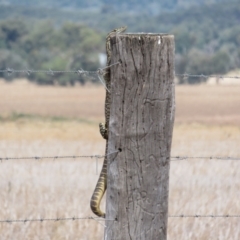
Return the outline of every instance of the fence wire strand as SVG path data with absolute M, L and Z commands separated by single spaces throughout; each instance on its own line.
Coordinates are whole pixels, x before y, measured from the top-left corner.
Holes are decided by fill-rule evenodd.
M 102 221 L 106 222 L 107 221 L 118 221 L 115 219 L 108 219 L 97 217 L 87 216 L 89 217 L 77 217 L 73 216 L 75 217 L 67 217 L 47 218 L 34 218 L 16 219 L 12 219 L 0 220 L 0 223 L 23 223 L 34 222 L 38 222 L 42 223 L 43 222 L 47 222 L 52 221 L 50 222 L 69 221 L 88 220 L 94 220 L 96 221 L 105 227 L 105 225 L 100 222 Z M 168 215 L 168 218 L 240 218 L 240 214 L 234 215 L 225 214 L 223 215 L 216 215 L 212 214 L 206 215 L 196 214 L 192 215 L 186 214 L 182 214 L 178 215 Z
M 183 77 L 186 78 L 190 77 L 195 78 L 211 78 L 224 79 L 228 78 L 235 79 L 240 79 L 240 76 L 228 76 L 224 75 L 226 76 L 220 75 L 210 75 L 198 74 L 200 75 L 196 74 L 191 74 L 187 73 L 181 74 L 176 73 L 175 76 Z
M 11 75 L 15 73 L 20 73 L 28 75 L 28 76 L 35 73 L 44 73 L 49 75 L 60 74 L 66 73 L 69 74 L 76 74 L 80 75 L 93 74 L 97 75 L 97 76 L 101 83 L 108 92 L 110 91 L 108 90 L 106 86 L 103 79 L 103 75 L 105 74 L 106 70 L 110 68 L 115 65 L 120 64 L 120 62 L 117 62 L 103 68 L 99 68 L 98 70 L 94 71 L 87 71 L 82 69 L 76 70 L 54 70 L 50 69 L 46 70 L 37 70 L 25 69 L 21 69 L 17 70 L 12 68 L 0 69 L 0 73 L 5 73 L 9 75 Z
M 22 157 L 0 157 L 0 161 L 17 160 L 38 160 L 49 159 L 53 160 L 62 159 L 70 159 L 87 158 L 94 158 L 96 159 L 103 158 L 110 155 L 115 154 L 119 152 L 118 150 L 115 151 L 105 155 L 80 155 L 58 156 L 40 156 Z
M 80 74 L 78 75 L 87 74 L 96 74 L 99 76 L 103 75 L 107 69 L 115 65 L 120 64 L 120 62 L 117 62 L 102 68 L 100 68 L 95 71 L 89 71 L 81 69 L 75 70 L 51 70 L 53 69 L 44 70 L 18 69 L 8 68 L 4 69 L 0 69 L 0 73 L 5 73 L 9 75 L 16 73 L 20 73 L 24 74 L 29 75 L 36 73 L 44 73 L 49 75 L 60 74 Z M 186 73 L 180 74 L 182 73 L 176 73 L 175 76 L 183 77 L 186 78 L 190 77 L 195 78 L 210 78 L 225 79 L 229 78 L 234 79 L 240 79 L 240 76 L 234 76 L 218 75 L 214 75 L 196 74 Z
M 9 75 L 16 73 L 21 73 L 25 74 L 30 75 L 34 73 L 43 73 L 51 75 L 63 73 L 81 74 L 95 74 L 100 72 L 98 71 L 86 71 L 81 69 L 79 70 L 50 70 L 52 69 L 44 70 L 30 70 L 26 69 L 26 70 L 21 69 L 17 70 L 10 68 L 6 68 L 8 69 L 4 69 L 0 70 L 0 73 L 7 73 Z
M 91 216 L 87 217 L 66 217 L 48 218 L 34 218 L 16 219 L 12 219 L 0 220 L 0 223 L 19 223 L 36 222 L 44 222 L 51 221 L 55 222 L 62 221 L 69 221 L 86 220 L 104 221 L 113 221 L 115 220 L 106 219 L 98 217 L 94 217 Z
M 115 151 L 105 155 L 80 155 L 52 156 L 39 156 L 19 157 L 0 157 L 0 161 L 19 160 L 39 160 L 48 159 L 52 160 L 63 159 L 70 159 L 89 158 L 93 158 L 98 159 L 103 158 L 110 155 L 114 154 L 119 153 L 119 149 Z M 230 160 L 236 161 L 240 161 L 240 157 L 235 157 L 225 156 L 227 157 L 209 156 L 173 156 L 172 158 L 171 156 L 171 161 L 181 161 L 190 159 L 194 159 L 219 160 L 231 161 Z
M 230 214 L 222 215 L 201 215 L 197 214 L 191 215 L 186 215 L 182 214 L 180 215 L 170 215 L 167 217 L 172 218 L 240 218 L 240 215 L 228 215 Z
M 14 73 L 21 73 L 25 74 L 30 75 L 33 73 L 43 73 L 51 75 L 65 73 L 80 74 L 78 75 L 85 74 L 96 74 L 103 75 L 106 71 L 106 70 L 115 65 L 120 64 L 120 62 L 117 62 L 102 68 L 100 68 L 95 71 L 89 71 L 81 69 L 75 70 L 54 70 L 50 69 L 46 70 L 40 69 L 42 70 L 24 69 L 14 69 L 12 68 L 0 69 L 0 73 L 6 73 L 10 75 Z
M 206 159 L 213 160 L 223 160 L 227 161 L 228 160 L 232 160 L 239 161 L 240 159 L 240 157 L 233 157 L 227 156 L 223 157 L 213 156 L 173 156 L 172 158 L 171 156 L 171 161 L 181 161 L 191 159 L 204 159 L 208 160 Z

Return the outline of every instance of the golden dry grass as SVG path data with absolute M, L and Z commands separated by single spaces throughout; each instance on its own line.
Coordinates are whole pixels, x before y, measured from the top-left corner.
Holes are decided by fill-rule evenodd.
M 88 85 L 84 87 L 58 87 L 44 86 L 38 87 L 23 80 L 12 84 L 7 84 L 0 80 L 0 94 L 1 98 L 0 105 L 0 116 L 9 116 L 13 112 L 44 116 L 55 116 L 71 118 L 99 120 L 104 120 L 103 112 L 105 96 L 105 89 L 101 86 L 94 86 Z M 196 122 L 212 124 L 229 124 L 240 125 L 240 86 L 212 86 L 201 85 L 197 86 L 176 86 L 176 122 L 188 123 L 189 122 Z
M 104 88 L 91 86 L 71 88 L 51 87 L 38 87 L 23 82 L 15 84 L 0 84 L 1 99 L 0 106 L 1 113 L 0 130 L 0 157 L 7 157 L 104 154 L 105 143 L 98 132 L 98 121 L 103 120 Z M 3 161 L 0 166 L 1 185 L 0 202 L 0 219 L 15 219 L 19 218 L 85 216 L 91 215 L 89 208 L 89 200 L 97 180 L 95 159 L 82 158 L 74 160 L 70 159 L 60 160 L 27 160 Z M 172 155 L 212 156 L 233 156 L 240 157 L 239 145 L 240 139 L 240 100 L 239 87 L 230 87 L 182 86 L 176 88 L 177 112 L 173 138 Z M 230 161 L 190 159 L 185 161 L 171 162 L 170 183 L 169 214 L 240 214 L 239 189 L 239 161 Z M 0 239 L 102 239 L 104 227 L 92 219 L 72 222 L 57 222 L 0 224 Z M 187 240 L 224 239 L 238 240 L 240 235 L 240 226 L 239 219 L 175 219 L 169 218 L 168 239 L 173 240 Z M 11 114 L 14 112 L 23 113 L 28 115 Z M 58 116 L 63 118 L 54 118 Z
M 176 86 L 176 103 L 177 107 L 176 116 L 176 122 L 181 122 L 185 123 L 190 122 L 197 122 L 211 124 L 223 124 L 240 125 L 240 86 L 211 86 L 202 85 L 198 86 Z
M 65 87 L 37 86 L 29 83 L 24 80 L 22 80 L 12 84 L 7 84 L 0 80 L 0 93 L 1 99 L 0 106 L 1 116 L 7 116 L 13 112 L 21 113 L 44 116 L 54 116 L 84 119 L 103 119 L 103 111 L 105 96 L 105 92 L 102 86 L 98 86 L 74 87 Z

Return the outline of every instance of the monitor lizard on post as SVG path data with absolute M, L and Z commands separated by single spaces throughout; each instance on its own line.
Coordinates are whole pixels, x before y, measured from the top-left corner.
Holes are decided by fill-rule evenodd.
M 102 122 L 99 125 L 100 132 L 104 139 L 106 139 L 106 147 L 104 160 L 101 172 L 96 186 L 94 191 L 90 202 L 90 206 L 94 214 L 98 215 L 97 216 L 105 218 L 105 213 L 101 211 L 100 206 L 101 200 L 106 190 L 107 186 L 107 158 L 108 146 L 107 148 L 108 142 L 108 130 L 110 114 L 111 93 L 110 91 L 111 87 L 110 80 L 110 70 L 111 69 L 107 68 L 103 76 L 107 88 L 105 102 L 105 126 Z M 117 34 L 121 33 L 125 31 L 127 27 L 123 27 L 117 28 L 108 33 L 107 37 L 106 38 L 106 48 L 107 62 L 107 66 L 110 66 L 111 60 L 111 52 L 110 37 Z

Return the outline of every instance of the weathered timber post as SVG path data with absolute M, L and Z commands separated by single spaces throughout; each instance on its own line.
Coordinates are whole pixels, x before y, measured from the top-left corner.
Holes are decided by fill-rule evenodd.
M 174 36 L 164 34 L 121 34 L 111 38 L 111 47 L 112 51 L 111 64 L 121 62 L 111 67 L 111 100 L 108 149 L 109 154 L 119 148 L 119 154 L 109 155 L 108 162 L 107 199 L 105 240 L 167 240 L 168 204 L 169 182 L 170 153 L 175 111 L 174 59 Z

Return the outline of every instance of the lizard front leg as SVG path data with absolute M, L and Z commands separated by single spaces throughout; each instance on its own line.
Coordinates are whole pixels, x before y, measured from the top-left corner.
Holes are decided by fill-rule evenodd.
M 99 124 L 99 129 L 101 134 L 103 138 L 107 140 L 108 138 L 108 130 L 106 126 L 106 124 L 100 123 Z

